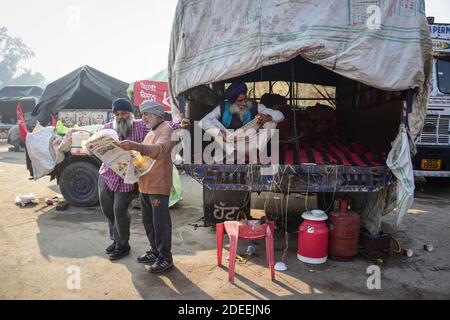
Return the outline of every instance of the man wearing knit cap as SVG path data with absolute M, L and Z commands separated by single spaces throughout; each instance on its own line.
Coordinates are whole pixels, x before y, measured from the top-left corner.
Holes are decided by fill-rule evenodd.
M 113 243 L 106 248 L 106 253 L 110 255 L 110 260 L 117 260 L 129 254 L 130 248 L 129 244 L 130 232 L 130 217 L 128 208 L 132 199 L 132 192 L 136 186 L 132 184 L 126 184 L 123 179 L 103 163 L 99 171 L 99 197 L 101 208 L 109 223 L 109 234 Z M 133 107 L 130 101 L 126 99 L 116 99 L 112 105 L 112 109 L 114 116 L 113 121 L 105 125 L 103 129 L 112 129 L 116 131 L 120 140 L 127 140 L 141 143 L 150 130 L 147 127 L 143 120 L 135 120 L 133 112 Z
M 229 130 L 236 130 L 256 119 L 256 123 L 260 128 L 271 129 L 275 129 L 278 122 L 282 121 L 284 117 L 280 111 L 276 111 L 254 101 L 247 99 L 247 93 L 248 89 L 245 83 L 241 82 L 236 82 L 231 84 L 225 92 L 225 100 L 211 112 L 204 117 L 199 124 L 202 129 L 206 131 L 214 131 L 218 132 L 221 139 L 226 140 L 226 136 L 230 133 Z M 250 147 L 255 147 L 255 143 L 252 143 Z M 262 140 L 261 144 L 266 144 Z
M 150 245 L 150 250 L 136 259 L 139 263 L 151 263 L 150 272 L 155 273 L 163 272 L 173 266 L 173 262 L 171 250 L 172 226 L 169 210 L 169 197 L 172 184 L 172 166 L 171 151 L 174 145 L 171 139 L 173 129 L 164 120 L 164 107 L 158 103 L 153 101 L 144 101 L 140 106 L 142 118 L 147 126 L 151 130 L 142 143 L 130 141 L 119 142 L 118 145 L 125 150 L 132 150 L 139 151 L 142 155 L 147 156 L 155 160 L 152 169 L 145 175 L 139 178 L 139 185 L 141 205 L 144 226 Z

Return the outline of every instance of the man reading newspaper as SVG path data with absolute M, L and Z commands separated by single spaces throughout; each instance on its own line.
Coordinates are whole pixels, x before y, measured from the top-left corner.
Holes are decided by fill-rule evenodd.
M 128 209 L 132 199 L 132 193 L 135 188 L 135 184 L 129 184 L 125 183 L 123 177 L 120 176 L 104 163 L 103 163 L 99 171 L 99 197 L 101 208 L 109 223 L 109 234 L 112 241 L 112 244 L 106 248 L 106 253 L 110 255 L 110 260 L 117 260 L 127 255 L 130 250 L 129 242 L 130 234 L 130 215 Z M 120 140 L 128 140 L 138 142 L 142 142 L 149 131 L 143 120 L 136 120 L 134 117 L 132 103 L 126 99 L 118 99 L 113 102 L 112 107 L 114 118 L 112 122 L 106 124 L 103 129 L 112 129 L 116 131 Z
M 142 117 L 146 124 L 151 130 L 142 143 L 138 143 L 133 141 L 122 141 L 117 144 L 125 150 L 132 150 L 140 152 L 143 155 L 155 160 L 153 167 L 149 172 L 139 178 L 139 185 L 143 222 L 151 249 L 137 259 L 138 262 L 152 264 L 149 272 L 156 273 L 162 272 L 174 266 L 171 251 L 172 225 L 169 210 L 169 197 L 172 184 L 172 165 L 171 153 L 174 143 L 171 139 L 173 130 L 164 120 L 164 107 L 156 102 L 152 101 L 146 101 L 140 105 Z
M 112 244 L 106 248 L 106 253 L 110 255 L 110 260 L 117 260 L 127 255 L 130 251 L 129 239 L 130 237 L 130 217 L 128 209 L 132 199 L 132 194 L 135 188 L 135 183 L 138 177 L 148 170 L 143 163 L 139 163 L 144 159 L 139 153 L 133 158 L 126 152 L 112 143 L 114 140 L 109 136 L 103 136 L 99 135 L 95 140 L 88 144 L 91 152 L 102 160 L 103 163 L 99 171 L 99 197 L 101 208 L 109 223 L 109 234 L 112 241 Z M 119 142 L 124 140 L 137 143 L 141 143 L 150 131 L 150 129 L 143 120 L 136 120 L 134 117 L 132 103 L 126 99 L 117 99 L 112 106 L 114 117 L 113 121 L 105 125 L 99 134 L 106 129 L 116 131 Z M 176 122 L 167 122 L 167 125 L 174 129 L 182 128 L 186 128 L 188 124 L 185 119 L 181 124 Z M 134 176 L 135 180 L 131 179 L 127 180 L 130 176 Z
M 247 99 L 247 93 L 248 89 L 245 83 L 241 82 L 234 82 L 225 92 L 225 100 L 211 112 L 204 117 L 199 124 L 201 128 L 215 137 L 217 143 L 222 146 L 227 155 L 236 151 L 233 142 L 236 134 L 239 134 L 239 129 L 253 129 L 255 134 L 259 128 L 269 129 L 275 129 L 278 123 L 284 119 L 283 114 L 279 111 L 270 109 L 263 105 L 251 100 Z M 257 148 L 262 149 L 266 147 L 269 137 L 263 135 L 260 139 L 256 139 L 256 137 L 250 138 L 251 142 L 244 144 L 245 150 L 247 155 Z M 222 156 L 215 157 L 216 161 L 222 161 Z M 236 130 L 234 134 L 231 131 Z

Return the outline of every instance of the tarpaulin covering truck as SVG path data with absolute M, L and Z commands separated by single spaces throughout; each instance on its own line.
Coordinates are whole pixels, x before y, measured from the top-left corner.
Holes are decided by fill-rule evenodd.
M 411 155 L 415 148 L 414 140 L 421 131 L 424 123 L 432 65 L 432 47 L 423 1 L 289 1 L 182 1 L 178 2 L 172 30 L 168 69 L 171 98 L 192 122 L 191 135 L 200 130 L 195 122 L 200 120 L 224 100 L 224 92 L 231 82 L 242 81 L 249 86 L 249 97 L 261 102 L 262 93 L 275 93 L 286 97 L 284 114 L 289 123 L 288 135 L 293 138 L 280 142 L 280 165 L 206 163 L 194 151 L 194 139 L 190 145 L 190 158 L 185 159 L 185 171 L 204 185 L 204 208 L 217 213 L 233 208 L 237 211 L 248 206 L 250 192 L 304 193 L 319 194 L 318 200 L 325 199 L 321 206 L 327 208 L 335 195 L 345 193 L 368 195 L 368 203 L 374 203 L 372 212 L 367 212 L 364 224 L 372 231 L 379 228 L 380 216 L 386 213 L 389 195 L 393 195 L 400 220 L 413 201 L 414 183 Z M 320 115 L 324 108 L 338 126 L 331 132 L 327 118 Z M 240 191 L 248 195 L 230 205 L 230 195 Z M 305 126 L 317 134 L 309 136 L 304 131 Z M 317 130 L 324 123 L 327 130 Z M 215 215 L 209 222 L 222 218 Z
M 32 111 L 38 102 L 42 94 L 43 89 L 37 86 L 6 86 L 0 89 L 0 138 L 7 136 L 7 142 L 13 146 L 15 150 L 19 151 L 20 147 L 25 146 L 19 137 L 19 127 L 17 124 L 17 110 L 20 102 L 26 125 L 30 128 L 34 125 L 35 121 L 31 116 Z

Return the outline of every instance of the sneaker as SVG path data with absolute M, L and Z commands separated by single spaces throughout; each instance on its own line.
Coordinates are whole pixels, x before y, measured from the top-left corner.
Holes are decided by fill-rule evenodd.
M 142 255 L 137 258 L 137 262 L 145 264 L 154 264 L 156 261 L 158 257 L 157 255 L 150 251 L 147 251 L 146 253 Z
M 130 251 L 130 246 L 125 247 L 127 248 L 117 248 L 111 253 L 110 257 L 109 257 L 111 261 L 116 260 L 118 260 L 128 255 Z
M 116 246 L 116 242 L 115 241 L 105 249 L 106 254 L 110 254 L 114 251 Z
M 149 271 L 152 273 L 160 273 L 165 271 L 173 267 L 173 262 L 172 262 L 165 260 L 158 260 L 150 267 Z

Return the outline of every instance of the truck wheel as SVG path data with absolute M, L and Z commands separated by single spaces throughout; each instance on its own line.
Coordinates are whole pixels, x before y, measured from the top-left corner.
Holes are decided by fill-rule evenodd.
M 98 180 L 99 176 L 97 167 L 89 162 L 81 162 L 74 162 L 65 167 L 59 178 L 59 186 L 62 194 L 68 203 L 73 206 L 84 207 L 95 206 L 99 202 L 98 193 Z

